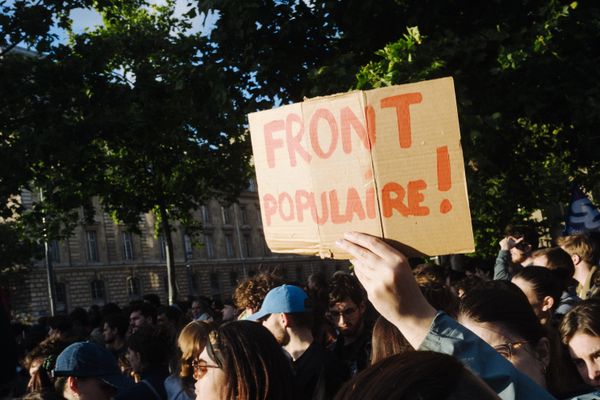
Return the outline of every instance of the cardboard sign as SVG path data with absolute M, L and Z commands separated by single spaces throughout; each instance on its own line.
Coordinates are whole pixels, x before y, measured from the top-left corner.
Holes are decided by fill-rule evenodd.
M 437 255 L 475 251 L 474 247 L 453 82 L 452 77 L 367 91 L 359 91 L 312 99 L 307 101 L 249 115 L 249 120 L 265 238 L 270 249 L 275 252 L 319 255 L 323 257 L 348 258 L 334 244 L 347 231 L 361 231 L 403 243 L 414 254 Z

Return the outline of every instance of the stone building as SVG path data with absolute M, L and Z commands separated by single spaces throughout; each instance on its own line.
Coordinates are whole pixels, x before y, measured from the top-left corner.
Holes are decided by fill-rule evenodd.
M 252 189 L 240 195 L 237 203 L 228 205 L 212 200 L 198 210 L 196 217 L 202 224 L 202 231 L 193 237 L 187 235 L 182 226 L 176 224 L 172 235 L 180 300 L 200 295 L 222 300 L 230 297 L 237 281 L 260 271 L 278 271 L 286 280 L 304 283 L 311 272 L 322 271 L 329 275 L 349 264 L 344 261 L 271 253 L 265 243 L 257 193 Z M 167 277 L 164 238 L 154 234 L 155 217 L 151 214 L 142 215 L 140 225 L 141 235 L 130 233 L 122 225 L 116 224 L 107 214 L 100 211 L 96 215 L 93 225 L 80 225 L 68 240 L 50 243 L 50 252 L 55 274 L 56 312 L 65 313 L 76 307 L 88 307 L 93 304 L 101 305 L 110 302 L 122 305 L 151 293 L 159 295 L 164 304 L 167 300 Z M 50 310 L 46 272 L 43 262 L 37 262 L 25 279 L 10 284 L 10 299 L 13 312 L 37 316 L 48 315 Z M 23 194 L 23 204 L 31 203 L 31 194 Z

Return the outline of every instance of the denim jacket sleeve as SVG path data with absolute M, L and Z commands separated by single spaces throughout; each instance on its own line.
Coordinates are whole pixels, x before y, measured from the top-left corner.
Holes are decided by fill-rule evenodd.
M 538 400 L 553 399 L 555 398 L 525 375 L 517 370 L 513 365 L 499 354 L 490 346 L 476 335 L 444 313 L 440 312 L 436 316 L 428 333 L 419 349 L 439 352 L 453 356 L 460 360 L 475 374 L 483 380 L 504 400 L 525 400 L 534 399 Z

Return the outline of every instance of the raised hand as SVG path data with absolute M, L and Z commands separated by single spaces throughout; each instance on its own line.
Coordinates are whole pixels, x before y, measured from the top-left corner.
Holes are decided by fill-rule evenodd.
M 366 234 L 354 232 L 348 232 L 336 244 L 354 257 L 352 261 L 357 276 L 367 292 L 369 299 L 380 314 L 399 329 L 413 347 L 418 348 L 428 331 L 432 321 L 436 314 L 436 310 L 431 307 L 422 294 L 415 281 L 407 259 L 402 253 L 379 238 Z

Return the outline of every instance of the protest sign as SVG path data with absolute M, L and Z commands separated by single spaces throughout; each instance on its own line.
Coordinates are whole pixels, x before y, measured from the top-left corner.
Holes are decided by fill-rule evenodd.
M 366 91 L 358 91 L 312 99 L 270 110 L 249 114 L 249 120 L 265 238 L 270 249 L 275 252 L 319 255 L 323 257 L 347 258 L 334 244 L 347 231 L 361 231 L 403 243 L 416 254 L 436 255 L 471 252 L 474 247 L 454 89 L 452 77 Z

